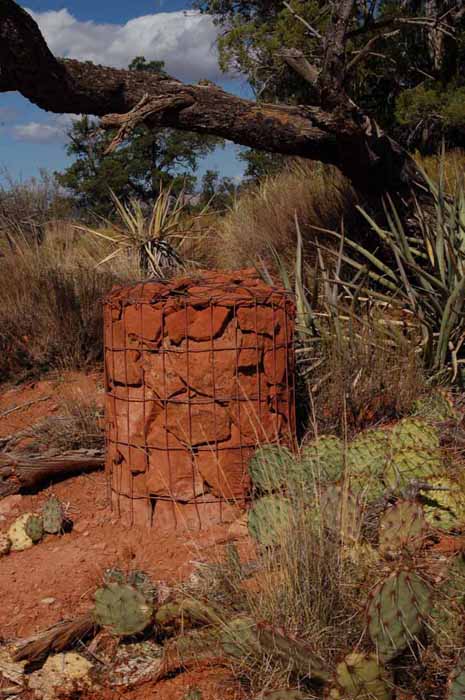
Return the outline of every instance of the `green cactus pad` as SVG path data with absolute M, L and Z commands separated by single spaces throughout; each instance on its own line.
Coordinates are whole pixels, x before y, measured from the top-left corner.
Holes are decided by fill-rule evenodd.
M 290 503 L 286 498 L 271 495 L 262 497 L 255 502 L 248 515 L 248 526 L 251 536 L 261 544 L 267 546 L 275 545 L 279 542 L 280 534 L 290 527 L 292 512 Z
M 155 622 L 164 629 L 168 629 L 173 630 L 187 628 L 197 625 L 220 625 L 220 617 L 213 607 L 190 597 L 165 603 L 158 609 L 155 615 Z
M 334 686 L 329 694 L 329 698 L 349 700 L 355 699 L 360 700 L 391 700 L 394 696 L 392 681 L 387 671 L 379 662 L 377 656 L 373 654 L 351 653 L 337 666 L 334 679 Z
M 415 401 L 413 410 L 416 415 L 427 420 L 434 422 L 442 422 L 448 420 L 455 420 L 460 417 L 460 413 L 455 409 L 451 397 L 447 391 L 440 389 L 436 389 L 427 396 L 419 400 Z
M 294 459 L 290 451 L 286 447 L 270 444 L 259 447 L 254 453 L 249 463 L 249 472 L 253 485 L 261 491 L 267 493 L 277 490 L 285 485 L 289 477 L 289 473 L 292 469 Z
M 370 430 L 360 434 L 349 444 L 347 452 L 347 468 L 351 489 L 365 500 L 372 501 L 381 497 L 384 491 L 384 485 L 382 479 L 385 466 L 389 458 L 389 433 L 383 430 Z
M 44 531 L 49 534 L 60 534 L 63 530 L 65 519 L 62 504 L 56 496 L 52 495 L 45 502 L 42 507 L 42 514 Z
M 394 556 L 404 551 L 411 553 L 418 549 L 422 546 L 428 527 L 424 514 L 422 506 L 415 501 L 402 500 L 391 506 L 381 515 L 379 530 L 379 551 L 384 556 Z
M 465 696 L 465 658 L 459 660 L 450 675 L 448 680 L 446 696 L 446 700 L 464 700 Z
M 44 534 L 44 526 L 42 518 L 40 516 L 33 514 L 28 519 L 25 524 L 25 529 L 26 533 L 34 543 L 39 542 L 42 538 Z
M 393 430 L 391 436 L 391 450 L 390 459 L 384 472 L 384 479 L 387 485 L 396 490 L 404 488 L 413 480 L 423 481 L 440 473 L 443 468 L 438 430 L 427 421 L 417 418 L 410 418 L 399 422 Z
M 261 648 L 266 655 L 281 660 L 283 664 L 293 676 L 326 682 L 330 679 L 330 674 L 320 659 L 316 657 L 314 650 L 308 643 L 289 635 L 287 635 L 267 625 L 258 625 L 258 637 Z
M 319 508 L 324 526 L 329 530 L 340 534 L 342 539 L 356 541 L 359 537 L 362 520 L 362 512 L 359 500 L 356 495 L 341 485 L 330 485 L 321 491 Z
M 97 590 L 95 594 L 94 618 L 98 624 L 108 628 L 116 634 L 122 636 L 133 635 L 143 631 L 150 624 L 153 613 L 153 607 L 146 599 L 142 593 L 132 586 L 114 583 Z
M 390 660 L 409 646 L 422 629 L 422 623 L 428 613 L 430 601 L 430 590 L 427 584 L 414 572 L 402 569 L 393 573 L 380 583 L 373 592 L 367 610 L 368 628 L 371 639 L 376 646 L 379 657 L 383 662 Z
M 338 437 L 332 436 L 324 436 L 307 445 L 302 451 L 300 464 L 303 479 L 307 483 L 326 481 L 334 482 L 340 479 L 344 470 L 344 444 Z
M 222 629 L 221 636 L 221 644 L 224 651 L 228 656 L 241 659 L 256 655 L 260 653 L 261 649 L 254 620 L 248 617 L 237 617 L 232 620 Z
M 429 524 L 434 527 L 443 530 L 451 530 L 459 528 L 465 525 L 465 500 L 463 492 L 459 484 L 447 478 L 438 478 L 429 480 L 428 484 L 433 487 L 437 487 L 439 490 L 429 490 L 422 492 L 422 497 L 426 519 Z

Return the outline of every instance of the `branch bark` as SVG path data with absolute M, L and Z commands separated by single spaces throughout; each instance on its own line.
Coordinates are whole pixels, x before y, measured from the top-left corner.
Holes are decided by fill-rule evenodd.
M 0 499 L 7 496 L 18 493 L 24 490 L 31 490 L 56 479 L 81 473 L 86 473 L 103 468 L 104 464 L 104 453 L 97 450 L 77 450 L 53 457 L 10 455 L 0 455 Z
M 42 109 L 58 113 L 83 113 L 103 117 L 104 128 L 122 128 L 121 138 L 136 116 L 151 128 L 169 127 L 181 130 L 210 134 L 261 150 L 312 159 L 335 165 L 359 188 L 371 193 L 402 188 L 411 168 L 411 163 L 399 146 L 386 137 L 366 133 L 367 118 L 340 91 L 344 59 L 344 41 L 354 0 L 341 0 L 343 12 L 334 24 L 334 33 L 326 52 L 325 77 L 322 81 L 323 92 L 331 97 L 323 102 L 324 108 L 316 106 L 288 106 L 255 102 L 232 95 L 213 85 L 187 85 L 169 76 L 97 66 L 89 62 L 55 58 L 48 48 L 35 21 L 12 0 L 0 0 L 0 92 L 16 90 Z M 142 100 L 146 109 L 143 115 L 137 109 Z

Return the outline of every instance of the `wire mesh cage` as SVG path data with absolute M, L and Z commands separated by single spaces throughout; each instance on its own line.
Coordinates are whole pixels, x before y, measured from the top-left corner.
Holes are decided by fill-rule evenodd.
M 107 475 L 113 510 L 129 524 L 140 524 L 162 528 L 199 528 L 213 522 L 226 522 L 236 517 L 247 501 L 250 488 L 247 465 L 258 443 L 278 443 L 293 447 L 295 438 L 294 375 L 293 343 L 295 308 L 292 296 L 282 288 L 269 286 L 258 278 L 255 271 L 243 270 L 234 274 L 207 272 L 165 283 L 148 282 L 113 290 L 104 301 Z

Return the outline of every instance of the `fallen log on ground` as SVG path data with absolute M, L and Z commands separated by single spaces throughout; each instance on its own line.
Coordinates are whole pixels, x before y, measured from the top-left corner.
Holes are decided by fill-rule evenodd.
M 95 622 L 92 613 L 88 612 L 72 620 L 61 622 L 29 638 L 21 640 L 15 645 L 15 650 L 13 654 L 14 661 L 26 661 L 30 663 L 39 661 L 51 653 L 56 653 L 65 651 L 71 647 L 77 642 L 86 639 L 97 631 L 98 627 Z
M 86 473 L 103 468 L 104 464 L 104 452 L 100 450 L 76 450 L 57 455 L 34 455 L 4 454 L 0 455 L 0 499 L 10 495 L 33 489 L 61 478 L 81 473 Z

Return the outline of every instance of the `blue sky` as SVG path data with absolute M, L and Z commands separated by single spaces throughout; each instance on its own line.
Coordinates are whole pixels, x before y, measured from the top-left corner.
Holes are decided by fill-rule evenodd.
M 194 82 L 207 77 L 242 96 L 251 96 L 245 80 L 226 78 L 218 69 L 215 45 L 216 31 L 210 18 L 199 16 L 191 10 L 191 2 L 180 0 L 29 0 L 24 5 L 38 23 L 51 49 L 56 55 L 72 57 L 125 68 L 135 55 L 144 55 L 148 59 L 165 60 L 168 72 L 185 81 Z M 63 169 L 69 161 L 65 151 L 66 132 L 71 120 L 70 115 L 52 115 L 41 110 L 16 93 L 0 94 L 0 170 L 6 169 L 13 177 L 25 179 L 38 173 L 41 168 L 53 171 Z M 218 169 L 223 176 L 240 177 L 243 165 L 236 159 L 237 149 L 232 144 L 223 149 L 219 149 L 202 162 L 200 173 L 209 168 Z

